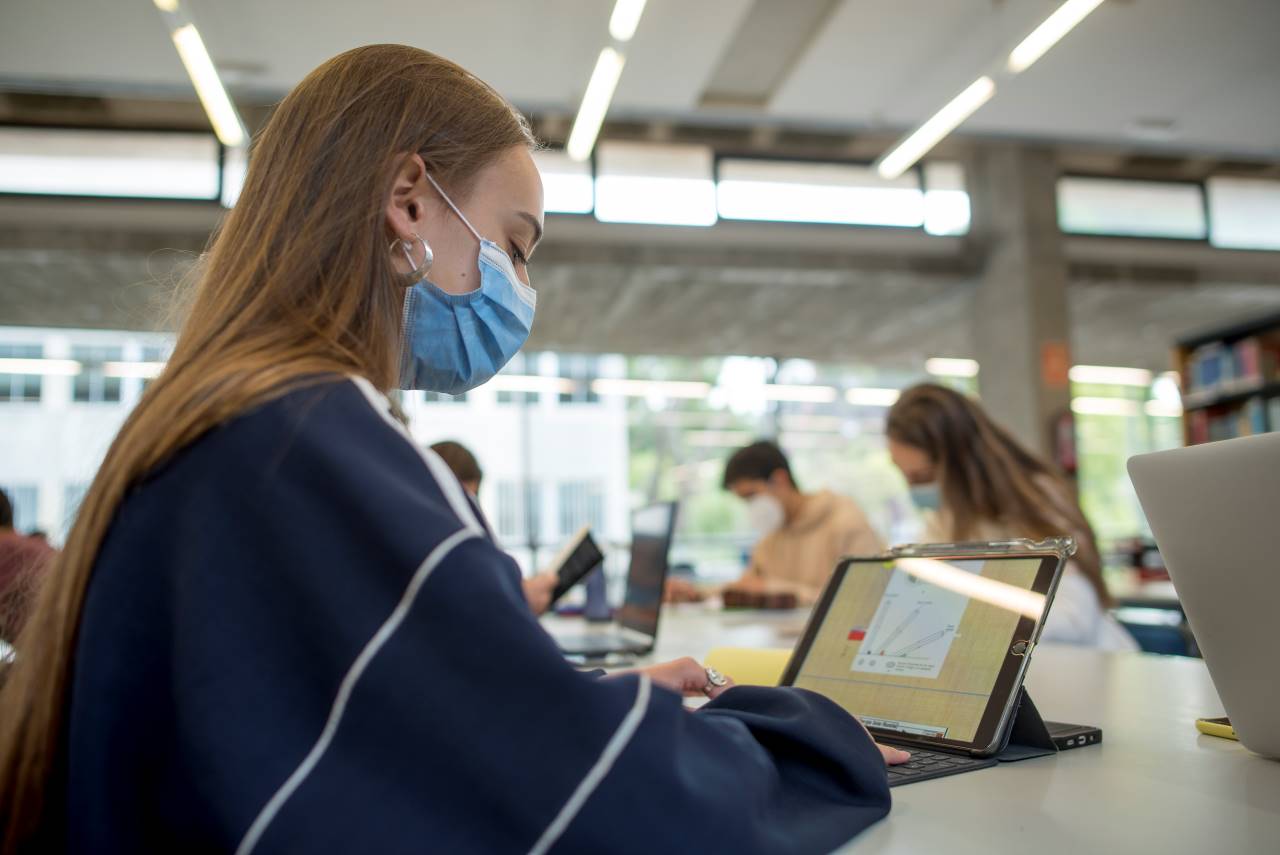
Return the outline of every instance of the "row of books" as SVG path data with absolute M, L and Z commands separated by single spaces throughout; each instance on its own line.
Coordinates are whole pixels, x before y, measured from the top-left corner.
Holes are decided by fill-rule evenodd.
M 1195 444 L 1252 435 L 1280 429 L 1280 396 L 1267 399 L 1255 395 L 1238 407 L 1191 410 L 1186 413 L 1187 438 L 1190 443 Z
M 1233 343 L 1214 342 L 1200 346 L 1190 353 L 1184 369 L 1183 387 L 1188 396 L 1204 397 L 1217 393 L 1226 394 L 1258 388 L 1280 379 L 1280 336 L 1272 334 L 1245 338 Z

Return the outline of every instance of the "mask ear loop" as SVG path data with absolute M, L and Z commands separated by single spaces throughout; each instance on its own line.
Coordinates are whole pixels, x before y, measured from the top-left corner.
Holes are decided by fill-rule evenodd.
M 483 239 L 466 217 L 443 190 L 434 178 L 428 173 L 426 177 L 449 207 L 459 218 L 472 234 L 476 237 L 479 242 L 483 243 Z
M 410 284 L 415 284 L 425 278 L 433 263 L 434 258 L 432 249 L 423 237 L 415 233 L 413 237 L 421 244 L 423 251 L 423 260 L 420 265 L 414 260 L 411 249 L 413 245 L 411 239 L 397 239 L 392 241 L 389 246 L 389 251 L 393 254 L 398 246 L 403 253 L 411 269 L 406 278 Z

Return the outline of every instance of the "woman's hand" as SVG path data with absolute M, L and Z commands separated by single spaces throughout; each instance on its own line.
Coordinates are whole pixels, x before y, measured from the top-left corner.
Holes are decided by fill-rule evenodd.
M 911 756 L 909 752 L 896 748 L 875 742 L 887 766 L 894 765 L 899 765 L 907 762 Z M 867 734 L 874 742 L 874 738 L 864 724 L 855 715 L 855 719 Z
M 556 572 L 544 572 L 535 576 L 523 579 L 522 585 L 525 597 L 534 615 L 541 615 L 548 609 L 558 578 Z
M 899 765 L 907 762 L 911 756 L 909 752 L 889 746 L 881 744 L 877 742 L 876 744 L 887 766 Z
M 714 686 L 709 681 L 706 668 L 690 656 L 676 660 L 636 669 L 631 673 L 645 673 L 655 684 L 687 696 L 703 696 L 714 699 L 734 685 L 732 680 L 725 675 L 725 686 Z

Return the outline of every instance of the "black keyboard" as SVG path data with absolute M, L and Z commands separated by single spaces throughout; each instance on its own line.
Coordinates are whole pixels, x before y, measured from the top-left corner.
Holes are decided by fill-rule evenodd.
M 912 756 L 908 763 L 888 767 L 888 779 L 890 787 L 971 771 L 996 765 L 997 761 L 993 758 L 975 758 L 967 756 L 932 751 L 909 746 L 894 746 L 910 752 Z

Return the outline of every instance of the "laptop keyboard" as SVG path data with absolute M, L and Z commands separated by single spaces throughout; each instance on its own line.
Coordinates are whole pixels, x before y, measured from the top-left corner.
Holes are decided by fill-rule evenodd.
M 890 787 L 970 771 L 995 765 L 997 761 L 993 758 L 975 758 L 962 755 L 948 754 L 907 746 L 900 746 L 911 752 L 912 756 L 908 763 L 888 767 L 888 779 Z

